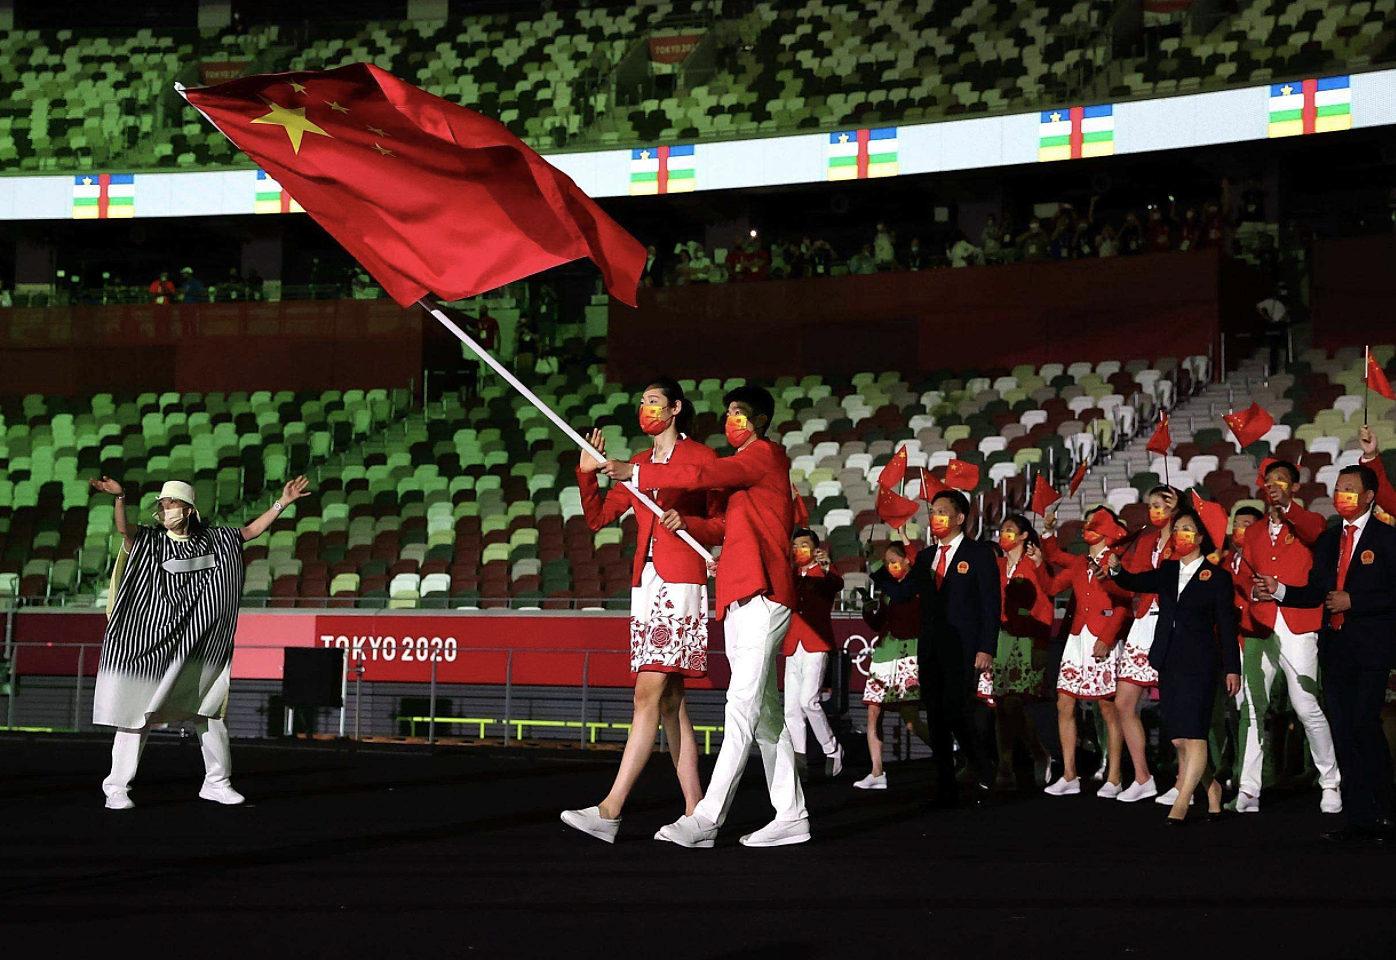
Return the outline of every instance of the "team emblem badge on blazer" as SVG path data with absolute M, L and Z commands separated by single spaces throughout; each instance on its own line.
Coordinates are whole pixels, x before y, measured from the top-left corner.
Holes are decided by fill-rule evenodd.
M 1286 534 L 1285 539 L 1285 543 L 1289 544 L 1294 542 L 1294 536 L 1291 534 Z
M 961 574 L 965 574 L 969 572 L 969 564 L 965 561 L 961 560 L 956 567 L 957 573 Z M 1364 562 L 1371 562 L 1366 560 L 1364 558 Z
M 1205 582 L 1211 579 L 1212 573 L 1210 570 L 1201 570 L 1198 575 L 1198 580 Z
M 1375 558 L 1374 552 L 1371 550 L 1364 550 L 1360 557 L 1360 562 L 1364 565 L 1369 565 L 1374 562 Z

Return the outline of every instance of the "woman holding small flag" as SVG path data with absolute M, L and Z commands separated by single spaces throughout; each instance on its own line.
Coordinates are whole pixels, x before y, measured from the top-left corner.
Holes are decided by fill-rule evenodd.
M 844 750 L 837 740 L 820 701 L 826 667 L 830 653 L 835 647 L 831 611 L 843 587 L 844 580 L 831 562 L 828 550 L 822 546 L 817 533 L 807 528 L 796 528 L 792 540 L 792 551 L 796 576 L 797 605 L 784 641 L 782 653 L 785 659 L 784 692 L 785 720 L 796 755 L 797 768 L 803 773 L 807 771 L 807 731 L 812 728 L 825 759 L 827 776 L 835 777 L 842 773 Z

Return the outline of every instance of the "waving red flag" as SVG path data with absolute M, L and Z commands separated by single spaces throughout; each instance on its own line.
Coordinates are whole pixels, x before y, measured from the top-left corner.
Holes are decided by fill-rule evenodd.
M 1107 543 L 1112 546 L 1118 543 L 1127 536 L 1128 531 L 1115 518 L 1108 510 L 1101 509 L 1094 512 L 1085 526 L 1085 530 L 1101 534 Z
M 919 505 L 914 501 L 904 497 L 887 488 L 879 487 L 877 494 L 876 508 L 879 518 L 894 529 L 900 529 L 919 511 Z
M 1366 386 L 1386 399 L 1396 399 L 1396 394 L 1384 371 L 1369 351 L 1367 355 L 1366 368 Z
M 904 445 L 896 453 L 888 463 L 883 466 L 878 478 L 878 485 L 884 489 L 892 490 L 903 481 L 907 467 L 908 461 L 907 449 Z
M 1201 519 L 1206 530 L 1214 545 L 1215 550 L 1221 550 L 1225 548 L 1227 542 L 1226 535 L 1228 524 L 1228 518 L 1226 510 L 1218 503 L 1202 499 L 1195 490 L 1190 493 L 1194 510 Z
M 1171 445 L 1171 438 L 1168 418 L 1165 413 L 1161 418 L 1158 426 L 1146 446 L 1147 451 L 1166 455 Z
M 949 463 L 946 470 L 946 483 L 949 487 L 965 491 L 972 491 L 977 487 L 980 477 L 980 471 L 977 465 L 956 459 Z
M 1043 516 L 1049 507 L 1061 499 L 1060 495 L 1041 475 L 1037 474 L 1030 508 L 1033 513 Z
M 596 262 L 611 293 L 633 307 L 646 249 L 610 218 L 567 177 L 496 121 L 418 89 L 371 64 L 359 63 L 328 70 L 251 76 L 184 92 L 187 100 L 265 170 L 377 279 L 394 300 L 406 307 L 430 292 L 450 301 L 471 296 L 585 256 Z
M 1255 482 L 1256 486 L 1260 488 L 1268 494 L 1265 488 L 1266 481 L 1265 478 L 1266 474 L 1273 465 L 1278 462 L 1277 458 L 1271 457 L 1266 457 L 1261 462 L 1259 466 Z
M 1088 469 L 1088 463 L 1082 462 L 1077 468 L 1071 479 L 1069 489 L 1069 495 L 1075 495 L 1080 485 L 1086 476 Z
M 1243 449 L 1262 438 L 1274 425 L 1273 415 L 1254 402 L 1245 410 L 1224 415 L 1222 419 L 1231 430 L 1237 442 Z
M 791 488 L 794 516 L 794 524 L 797 528 L 804 527 L 808 527 L 810 523 L 810 516 L 808 508 L 806 504 L 793 483 L 792 482 Z
M 949 488 L 938 479 L 926 468 L 921 468 L 921 478 L 919 494 L 919 498 L 929 504 L 937 494 Z

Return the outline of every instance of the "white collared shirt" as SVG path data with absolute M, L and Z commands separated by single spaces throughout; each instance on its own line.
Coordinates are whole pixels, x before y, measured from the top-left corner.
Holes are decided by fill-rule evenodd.
M 1200 552 L 1198 557 L 1190 563 L 1180 563 L 1178 581 L 1178 595 L 1180 595 L 1192 579 L 1206 558 Z
M 949 573 L 953 559 L 964 538 L 963 530 L 946 544 L 942 544 L 938 539 L 935 544 L 936 552 L 932 562 L 932 570 L 938 569 L 941 561 L 940 552 L 944 545 L 950 547 L 945 555 L 944 567 L 947 574 Z
M 1342 525 L 1344 530 L 1350 525 L 1355 527 L 1350 548 L 1355 552 L 1357 544 L 1361 538 L 1367 523 L 1372 517 L 1373 511 L 1369 508 L 1365 513 L 1350 521 L 1344 520 Z M 1285 584 L 1280 583 L 1274 593 L 1274 597 L 1277 602 L 1283 602 L 1286 590 Z M 1340 553 L 1339 561 L 1340 565 L 1343 559 Z M 1340 538 L 1340 552 L 1342 547 L 1342 542 Z

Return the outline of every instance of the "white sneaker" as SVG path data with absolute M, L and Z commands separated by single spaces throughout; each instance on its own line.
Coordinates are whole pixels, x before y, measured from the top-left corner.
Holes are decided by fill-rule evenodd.
M 1121 785 L 1106 781 L 1098 790 L 1096 796 L 1103 799 L 1115 799 L 1119 797 L 1123 791 Z
M 1260 811 L 1260 801 L 1258 796 L 1251 796 L 1245 793 L 1237 793 L 1234 803 L 1234 811 L 1238 813 L 1256 813 Z
M 1176 785 L 1167 791 L 1155 797 L 1154 803 L 1170 806 L 1176 801 L 1178 793 Z M 1195 802 L 1195 798 L 1189 798 L 1189 804 L 1190 808 Z
M 1152 776 L 1143 783 L 1135 782 L 1120 793 L 1117 799 L 1123 802 L 1131 803 L 1154 797 L 1158 794 L 1155 780 Z
M 1081 782 L 1079 777 L 1072 780 L 1068 780 L 1063 777 L 1046 787 L 1043 792 L 1049 795 L 1056 796 L 1074 795 L 1081 793 Z
M 843 770 L 844 750 L 841 744 L 837 746 L 836 753 L 826 758 L 826 776 L 832 778 L 838 777 Z
M 783 821 L 775 820 L 759 830 L 740 838 L 741 844 L 748 847 L 774 847 L 797 844 L 807 842 L 811 836 L 808 818 L 794 821 Z
M 228 782 L 213 783 L 205 782 L 199 793 L 199 798 L 216 802 L 225 805 L 238 805 L 245 802 L 244 796 L 234 790 Z
M 620 818 L 608 819 L 601 817 L 597 805 L 583 809 L 562 811 L 560 818 L 563 823 L 575 829 L 608 843 L 614 843 L 621 823 Z
M 115 790 L 106 796 L 105 805 L 106 809 L 113 810 L 124 810 L 133 809 L 135 805 L 129 796 L 127 790 Z
M 1103 759 L 1100 765 L 1092 776 L 1092 780 L 1096 782 L 1103 782 L 1105 779 L 1107 771 L 1107 760 Z
M 1322 813 L 1331 814 L 1341 813 L 1343 808 L 1341 794 L 1339 788 L 1335 787 L 1323 788 L 1320 808 Z
M 698 815 L 694 815 L 681 817 L 673 823 L 660 828 L 655 835 L 656 840 L 671 842 L 684 847 L 693 848 L 713 848 L 717 830 L 717 825 Z
M 858 789 L 869 790 L 887 790 L 887 777 L 885 773 L 884 774 L 875 776 L 870 774 L 854 783 L 853 786 Z

